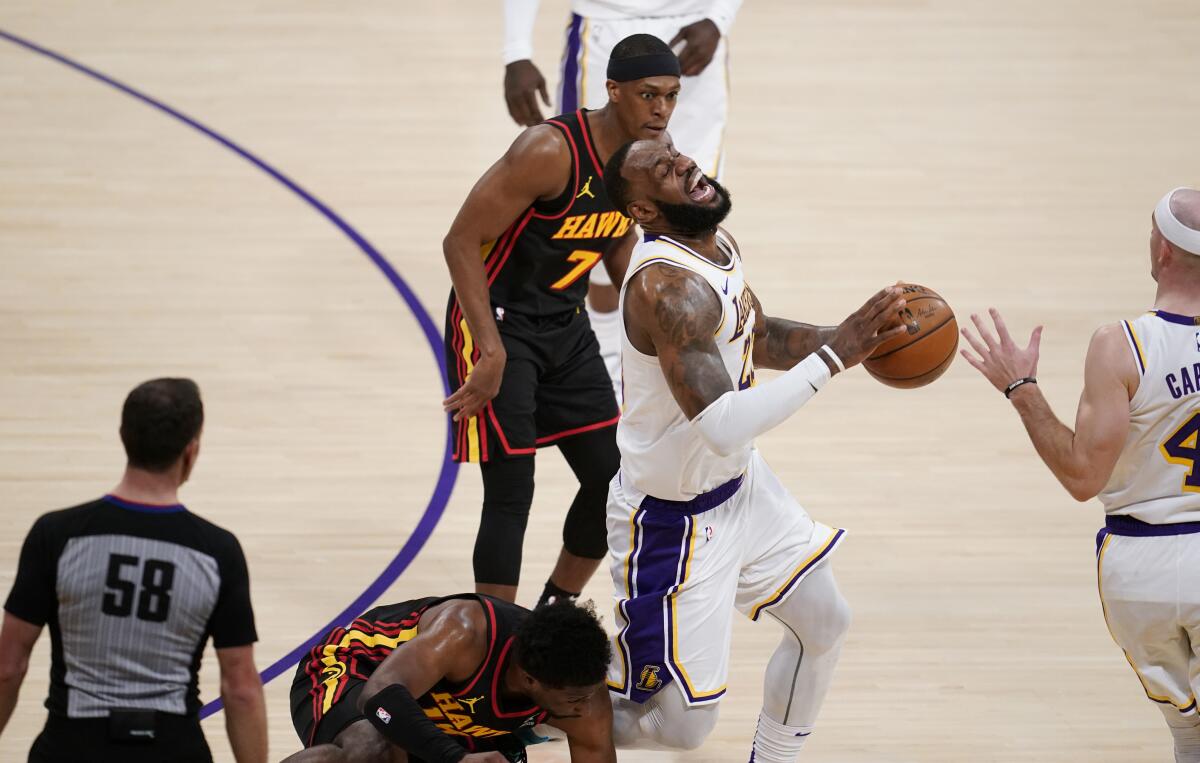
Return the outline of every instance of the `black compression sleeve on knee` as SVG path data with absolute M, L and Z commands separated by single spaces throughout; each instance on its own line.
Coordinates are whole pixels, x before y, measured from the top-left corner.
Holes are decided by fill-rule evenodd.
M 481 464 L 484 491 L 483 508 L 473 556 L 475 583 L 515 586 L 519 583 L 523 541 L 534 490 L 534 458 L 530 457 L 500 458 Z
M 607 553 L 606 507 L 609 483 L 619 467 L 619 451 L 616 445 L 614 428 L 606 428 L 564 440 L 559 447 L 580 483 L 580 487 L 568 512 L 563 529 L 564 548 L 570 553 L 583 558 L 602 559 Z
M 369 722 L 390 742 L 430 763 L 458 763 L 466 756 L 467 751 L 437 727 L 426 715 L 406 687 L 400 684 L 392 684 L 371 697 L 364 705 L 364 712 Z

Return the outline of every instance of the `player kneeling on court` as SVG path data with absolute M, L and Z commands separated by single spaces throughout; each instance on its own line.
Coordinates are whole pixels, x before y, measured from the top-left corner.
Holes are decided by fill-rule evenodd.
M 547 721 L 566 733 L 572 762 L 609 763 L 616 760 L 612 736 L 612 713 L 604 682 L 611 651 L 606 633 L 592 611 L 564 601 L 532 611 L 485 595 L 463 594 L 440 598 L 426 598 L 371 609 L 347 628 L 334 628 L 299 664 L 291 694 L 294 725 L 307 749 L 288 758 L 288 763 L 342 762 L 421 763 L 499 763 L 527 760 L 517 733 Z

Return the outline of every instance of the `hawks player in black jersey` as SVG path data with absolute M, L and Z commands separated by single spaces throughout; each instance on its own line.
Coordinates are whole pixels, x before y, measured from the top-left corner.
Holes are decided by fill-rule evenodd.
M 547 720 L 566 733 L 573 763 L 611 763 L 616 757 L 612 736 L 611 705 L 604 682 L 611 651 L 604 631 L 592 611 L 562 601 L 532 612 L 489 596 L 467 594 L 441 598 L 428 598 L 374 608 L 345 628 L 331 630 L 300 662 L 291 693 L 294 724 L 307 749 L 287 759 L 287 763 L 457 763 L 501 763 L 525 760 L 523 745 L 515 733 Z
M 633 243 L 629 220 L 610 203 L 604 188 L 603 165 L 616 148 L 631 140 L 663 137 L 679 90 L 679 62 L 666 44 L 651 35 L 633 35 L 615 45 L 609 65 L 608 104 L 598 111 L 578 110 L 527 129 L 472 188 L 443 243 L 454 287 L 447 310 L 446 356 L 453 392 L 444 404 L 457 423 L 455 460 L 480 462 L 484 486 L 483 511 L 474 553 L 476 591 L 515 601 L 524 533 L 534 489 L 534 454 L 538 446 L 557 444 L 581 484 L 564 524 L 562 553 L 539 602 L 578 595 L 607 551 L 605 513 L 608 485 L 620 462 L 614 432 L 620 411 L 584 307 L 589 271 L 602 261 L 619 284 Z

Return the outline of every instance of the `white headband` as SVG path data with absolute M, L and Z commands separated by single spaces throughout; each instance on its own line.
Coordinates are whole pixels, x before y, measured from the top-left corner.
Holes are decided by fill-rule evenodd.
M 1178 190 L 1190 190 L 1185 187 L 1181 187 L 1168 192 L 1159 202 L 1154 212 L 1155 223 L 1163 237 L 1176 247 L 1194 255 L 1200 255 L 1200 231 L 1187 227 L 1177 219 L 1170 209 L 1170 200 Z

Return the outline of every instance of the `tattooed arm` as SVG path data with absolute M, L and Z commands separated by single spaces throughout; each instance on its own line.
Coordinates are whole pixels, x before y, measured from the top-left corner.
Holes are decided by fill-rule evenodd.
M 691 420 L 722 395 L 734 389 L 714 339 L 722 314 L 722 307 L 716 295 L 704 279 L 692 271 L 668 265 L 652 265 L 636 272 L 626 291 L 625 319 L 630 341 L 641 353 L 658 357 L 661 368 L 675 399 L 687 417 Z
M 636 273 L 627 286 L 624 317 L 630 342 L 641 352 L 658 356 L 660 367 L 677 403 L 712 451 L 726 457 L 748 446 L 758 436 L 783 422 L 812 398 L 837 370 L 822 353 L 811 352 L 776 380 L 736 391 L 713 338 L 721 316 L 721 305 L 707 283 L 695 273 L 667 265 L 652 265 Z M 836 328 L 828 342 L 848 366 L 861 361 L 874 347 L 904 330 L 904 326 L 885 328 L 904 301 L 897 287 L 882 290 Z
M 755 323 L 755 339 L 753 358 L 756 367 L 778 370 L 788 370 L 832 339 L 838 326 L 816 326 L 780 318 L 766 316 L 758 297 L 752 293 L 754 305 L 758 318 Z

